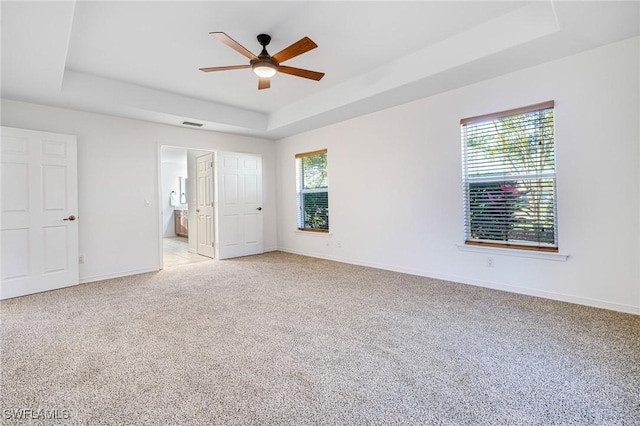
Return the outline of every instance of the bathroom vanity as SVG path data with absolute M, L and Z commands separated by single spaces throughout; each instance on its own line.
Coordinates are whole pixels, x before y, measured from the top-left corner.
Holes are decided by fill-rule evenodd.
M 182 210 L 176 209 L 174 210 L 175 228 L 175 235 L 188 238 L 188 210 Z

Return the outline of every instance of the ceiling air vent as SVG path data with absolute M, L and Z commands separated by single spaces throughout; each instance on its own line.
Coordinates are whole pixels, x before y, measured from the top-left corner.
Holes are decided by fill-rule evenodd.
M 183 121 L 182 124 L 188 126 L 198 127 L 202 127 L 203 125 L 204 124 L 192 122 L 187 121 Z

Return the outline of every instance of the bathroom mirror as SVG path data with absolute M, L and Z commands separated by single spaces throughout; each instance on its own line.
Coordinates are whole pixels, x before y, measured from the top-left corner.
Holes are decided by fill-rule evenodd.
M 183 204 L 187 204 L 187 178 L 180 176 L 179 179 L 179 191 L 180 203 Z

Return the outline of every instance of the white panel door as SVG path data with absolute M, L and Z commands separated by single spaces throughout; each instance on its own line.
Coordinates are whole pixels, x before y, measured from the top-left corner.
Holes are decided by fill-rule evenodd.
M 216 180 L 216 258 L 223 259 L 263 253 L 262 179 L 262 168 L 261 157 L 257 155 L 233 153 L 217 153 L 215 166 Z
M 196 198 L 197 236 L 197 253 L 212 258 L 215 256 L 214 245 L 214 218 L 213 195 L 213 153 L 197 157 L 196 162 L 197 177 L 196 190 L 197 194 Z
M 0 198 L 0 300 L 79 284 L 78 252 L 77 191 L 77 166 L 76 137 L 14 128 L 2 127 L 0 131 L 0 177 L 1 181 Z

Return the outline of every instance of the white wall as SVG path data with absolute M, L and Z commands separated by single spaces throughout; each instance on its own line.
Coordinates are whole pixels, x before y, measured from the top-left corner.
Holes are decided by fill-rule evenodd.
M 79 212 L 80 253 L 85 254 L 85 263 L 80 266 L 80 280 L 83 282 L 159 269 L 161 256 L 160 243 L 159 177 L 160 145 L 179 146 L 205 150 L 220 150 L 261 154 L 263 159 L 264 229 L 264 250 L 276 248 L 276 223 L 275 146 L 273 142 L 261 139 L 188 129 L 108 116 L 7 100 L 2 100 L 1 125 L 6 126 L 76 135 L 78 142 Z M 145 200 L 150 201 L 150 207 L 145 207 Z
M 180 177 L 184 178 L 188 178 L 187 165 L 187 150 L 164 147 L 162 147 L 161 154 L 161 194 L 160 203 L 162 210 L 162 221 L 163 237 L 175 237 L 175 224 L 174 211 L 176 208 L 181 209 L 188 209 L 188 203 L 181 204 L 180 189 Z M 171 194 L 172 190 L 174 194 L 175 206 L 171 206 Z
M 635 38 L 535 67 L 278 141 L 277 148 L 278 192 L 278 244 L 282 250 L 563 300 L 640 314 L 640 176 L 639 39 Z M 463 242 L 463 215 L 461 169 L 460 119 L 537 103 L 555 99 L 559 238 L 560 252 L 570 254 L 567 262 L 510 255 L 522 252 L 507 250 L 508 255 L 492 254 L 494 267 L 486 267 L 487 252 L 463 252 L 455 244 Z M 330 220 L 331 238 L 295 233 L 296 222 L 294 154 L 327 148 L 330 185 Z

